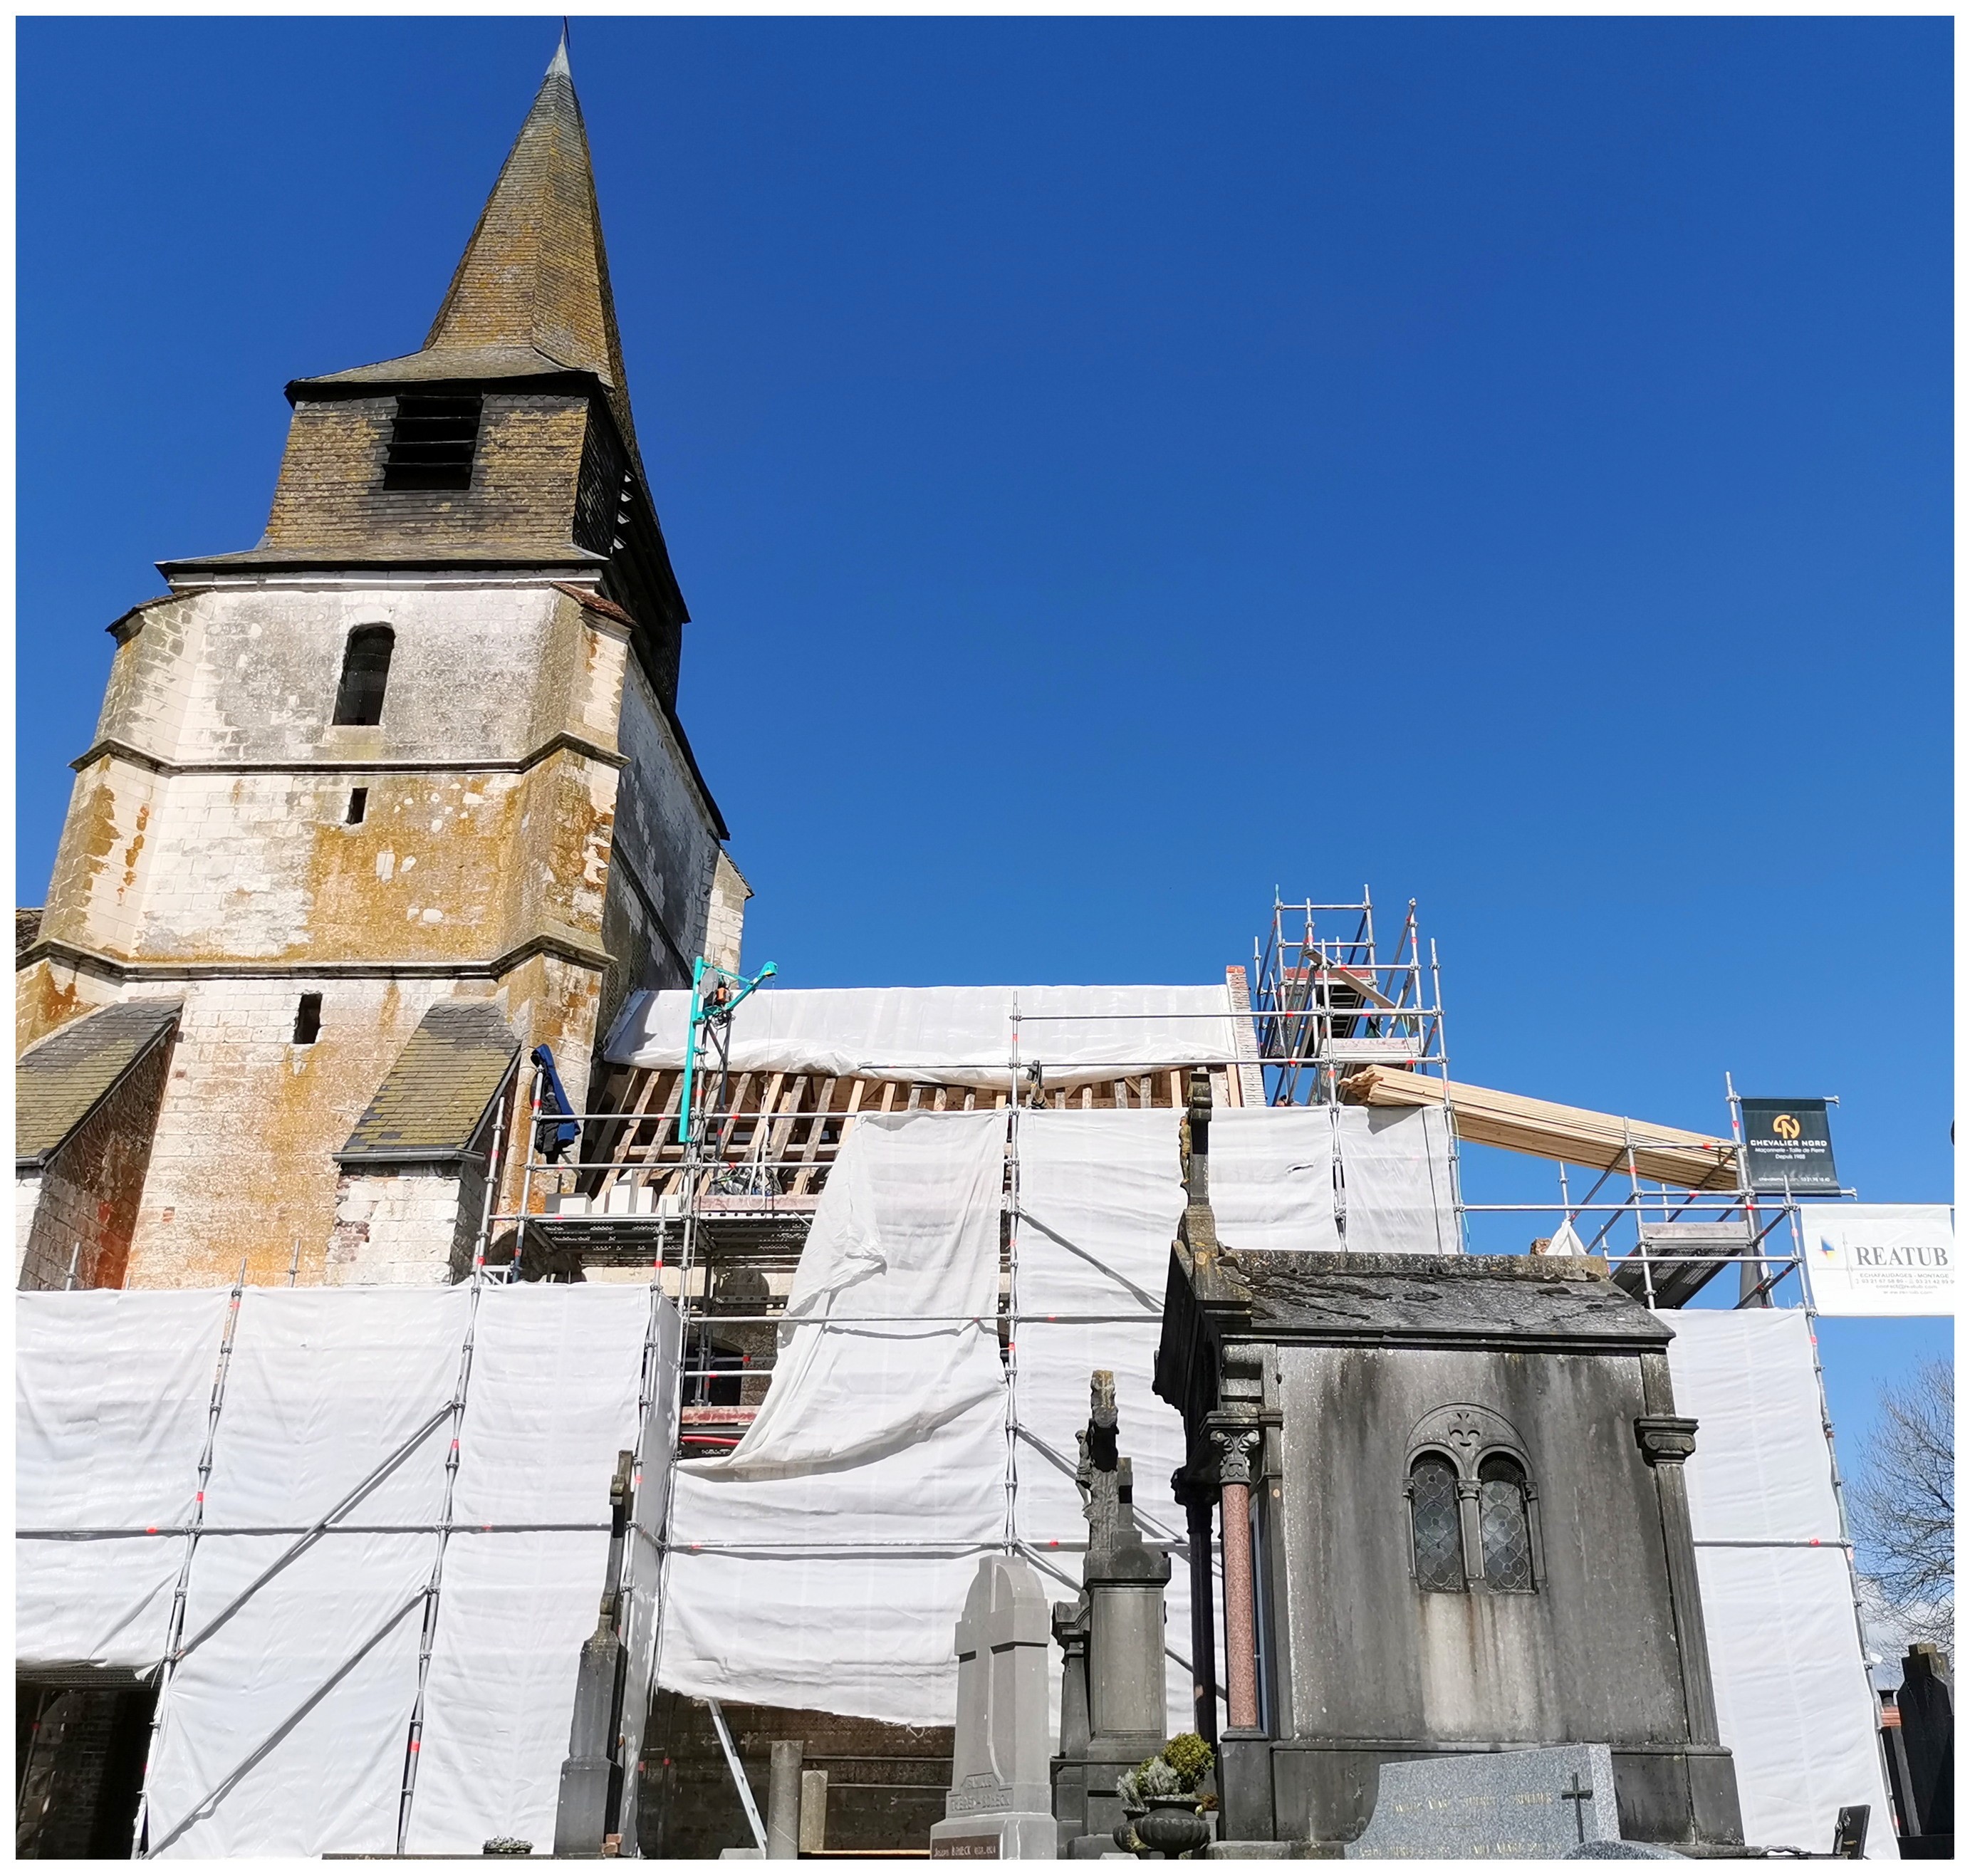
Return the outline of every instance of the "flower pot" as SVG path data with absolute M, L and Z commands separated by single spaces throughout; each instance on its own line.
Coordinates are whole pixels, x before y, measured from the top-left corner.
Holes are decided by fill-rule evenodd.
M 1125 1816 L 1112 1832 L 1113 1839 L 1119 1848 L 1127 1854 L 1140 1858 L 1148 1855 L 1147 1848 L 1136 1835 L 1136 1826 L 1147 1815 L 1142 1809 L 1125 1806 Z
M 1210 1823 L 1198 1812 L 1195 1793 L 1150 1797 L 1147 1816 L 1136 1823 L 1136 1835 L 1140 1842 L 1168 1859 L 1188 1855 L 1208 1845 L 1212 1835 Z

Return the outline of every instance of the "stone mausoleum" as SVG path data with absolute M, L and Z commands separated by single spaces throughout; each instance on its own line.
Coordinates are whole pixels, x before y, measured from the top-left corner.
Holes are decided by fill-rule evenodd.
M 1199 1086 L 1190 1112 L 1189 1194 L 1169 1279 L 1156 1387 L 1185 1419 L 1188 1480 L 1221 1493 L 1228 1727 L 1220 1737 L 1226 1837 L 1338 1844 L 1360 1837 L 1376 1808 L 1379 1767 L 1389 1762 L 1578 1743 L 1610 1746 L 1624 1836 L 1658 1845 L 1728 1846 L 1743 1841 L 1732 1755 L 1721 1745 L 1682 1466 L 1694 1449 L 1697 1422 L 1677 1414 L 1667 1358 L 1672 1329 L 1612 1281 L 1600 1259 L 1243 1251 L 1219 1242 L 1208 1194 L 1208 1091 Z M 1198 1572 L 1193 1596 L 1210 1595 L 1208 1572 Z

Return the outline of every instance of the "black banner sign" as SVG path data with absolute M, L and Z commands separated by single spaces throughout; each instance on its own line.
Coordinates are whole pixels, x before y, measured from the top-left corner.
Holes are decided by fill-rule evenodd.
M 1794 1194 L 1838 1192 L 1841 1188 L 1832 1152 L 1827 1103 L 1824 1098 L 1780 1099 L 1746 1097 L 1741 1099 L 1751 1188 L 1759 1192 L 1789 1192 Z

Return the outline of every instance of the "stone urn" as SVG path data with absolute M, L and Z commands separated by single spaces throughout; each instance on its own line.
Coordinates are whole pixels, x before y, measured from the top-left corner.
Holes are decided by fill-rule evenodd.
M 1143 1858 L 1149 1854 L 1148 1847 L 1141 1842 L 1136 1834 L 1136 1826 L 1146 1816 L 1146 1812 L 1139 1806 L 1125 1805 L 1125 1814 L 1121 1822 L 1116 1826 L 1111 1835 L 1119 1849 L 1130 1855 Z
M 1199 1812 L 1195 1793 L 1149 1797 L 1147 1815 L 1135 1823 L 1135 1835 L 1142 1844 L 1168 1859 L 1187 1855 L 1207 1845 L 1211 1840 L 1211 1825 Z

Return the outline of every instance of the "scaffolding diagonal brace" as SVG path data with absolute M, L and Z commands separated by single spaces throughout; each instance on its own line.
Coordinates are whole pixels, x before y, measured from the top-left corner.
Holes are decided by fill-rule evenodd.
M 763 1856 L 767 1847 L 766 1832 L 718 1700 L 707 1698 L 706 1702 L 714 1726 L 759 1853 Z

